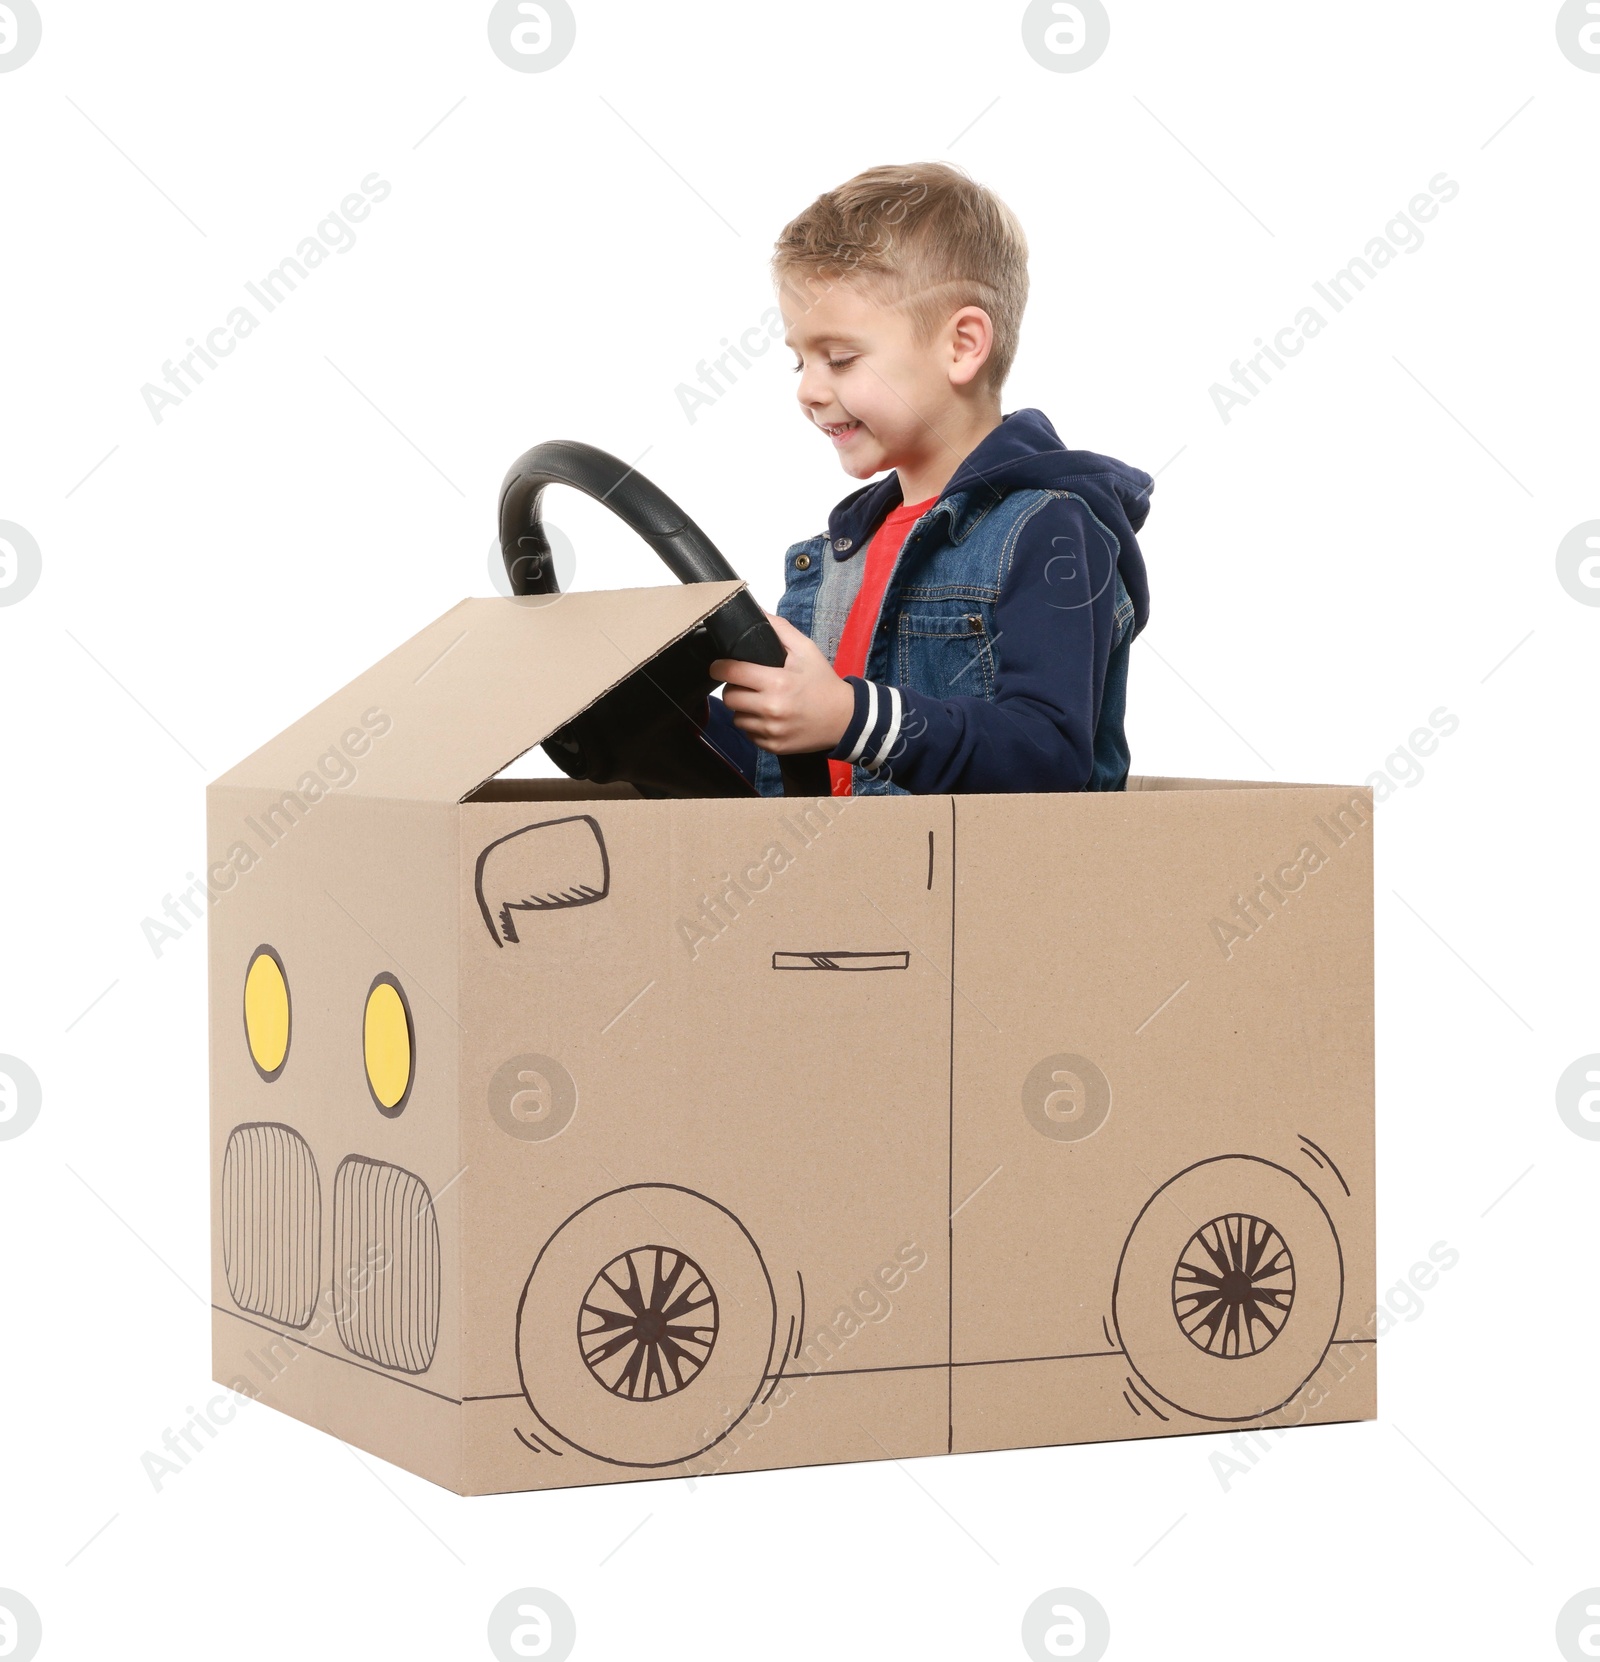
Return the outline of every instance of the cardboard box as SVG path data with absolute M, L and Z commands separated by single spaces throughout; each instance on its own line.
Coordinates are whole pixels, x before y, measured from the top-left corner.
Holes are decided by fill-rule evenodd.
M 209 791 L 214 1366 L 217 1380 L 461 1493 L 1371 1417 L 1375 1413 L 1371 796 L 1353 788 L 1136 777 L 1125 794 L 826 799 L 647 799 L 629 787 L 492 776 L 693 629 L 739 585 L 702 585 L 463 602 L 220 779 Z

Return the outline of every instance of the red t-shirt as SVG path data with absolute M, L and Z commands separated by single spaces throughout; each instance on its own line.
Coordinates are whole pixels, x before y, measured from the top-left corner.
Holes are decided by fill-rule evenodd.
M 936 496 L 915 504 L 904 504 L 890 511 L 872 538 L 863 557 L 866 561 L 859 590 L 848 616 L 832 663 L 838 676 L 864 676 L 867 657 L 886 587 L 910 527 L 935 503 Z M 828 763 L 832 796 L 852 795 L 852 765 L 830 758 Z

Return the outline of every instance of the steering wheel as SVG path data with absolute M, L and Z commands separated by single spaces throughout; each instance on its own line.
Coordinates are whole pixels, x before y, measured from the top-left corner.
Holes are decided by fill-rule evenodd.
M 779 668 L 786 660 L 785 650 L 753 595 L 745 587 L 712 613 L 688 640 L 639 671 L 544 744 L 548 754 L 571 776 L 596 781 L 623 778 L 652 794 L 731 794 L 720 772 L 708 779 L 698 760 L 683 752 L 684 724 L 691 724 L 697 743 L 700 726 L 687 709 L 714 686 L 704 666 L 720 656 Z M 554 439 L 529 449 L 512 465 L 503 482 L 499 506 L 500 544 L 513 595 L 558 594 L 558 580 L 542 520 L 544 491 L 552 483 L 576 488 L 605 506 L 654 549 L 672 574 L 685 583 L 740 580 L 727 560 L 689 516 L 649 480 L 616 457 L 584 443 Z M 826 796 L 831 791 L 825 755 L 817 753 L 780 756 L 785 795 Z M 673 747 L 688 770 L 661 768 L 661 746 Z

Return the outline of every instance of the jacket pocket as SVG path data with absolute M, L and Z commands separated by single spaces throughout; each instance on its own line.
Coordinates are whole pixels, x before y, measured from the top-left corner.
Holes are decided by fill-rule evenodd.
M 970 697 L 993 699 L 995 671 L 989 604 L 970 600 L 953 600 L 901 613 L 896 638 L 896 682 L 937 698 Z

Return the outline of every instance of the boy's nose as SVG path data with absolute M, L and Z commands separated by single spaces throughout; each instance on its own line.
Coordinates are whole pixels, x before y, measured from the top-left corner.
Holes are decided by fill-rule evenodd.
M 802 372 L 797 389 L 797 395 L 802 407 L 809 412 L 824 408 L 831 402 L 831 394 L 825 386 L 819 372 L 808 368 Z

